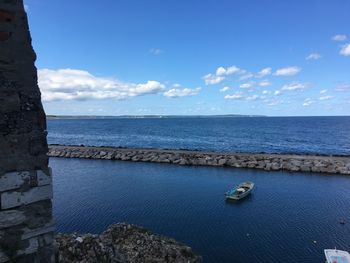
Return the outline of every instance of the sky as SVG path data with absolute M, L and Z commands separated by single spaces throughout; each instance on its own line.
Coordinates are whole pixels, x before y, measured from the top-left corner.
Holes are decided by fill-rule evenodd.
M 350 115 L 350 0 L 344 0 L 192 0 L 83 0 L 23 0 L 28 14 L 33 46 L 37 54 L 38 81 L 46 113 L 57 115 L 202 115 L 235 114 L 285 116 Z

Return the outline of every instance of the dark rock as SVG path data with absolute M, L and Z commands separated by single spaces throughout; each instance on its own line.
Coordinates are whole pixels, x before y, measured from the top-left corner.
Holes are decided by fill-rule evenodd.
M 137 263 L 150 262 L 180 262 L 189 263 L 202 262 L 201 257 L 195 254 L 191 248 L 167 237 L 157 235 L 140 227 L 123 223 L 119 223 L 111 226 L 104 232 L 99 235 L 83 234 L 85 235 L 71 234 L 57 234 L 56 240 L 58 251 L 58 256 L 59 262 L 69 263 L 78 262 L 118 262 L 122 263 L 133 262 Z

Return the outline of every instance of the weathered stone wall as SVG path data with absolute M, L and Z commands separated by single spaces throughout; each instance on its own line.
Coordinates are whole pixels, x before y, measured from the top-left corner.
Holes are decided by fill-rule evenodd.
M 191 151 L 175 150 L 147 149 L 134 149 L 120 148 L 98 147 L 66 146 L 60 145 L 50 145 L 48 155 L 52 157 L 79 158 L 110 160 L 118 160 L 140 162 L 148 162 L 169 163 L 183 165 L 194 165 L 221 166 L 241 168 L 248 168 L 261 169 L 269 171 L 285 170 L 295 172 L 309 172 L 350 175 L 350 157 L 319 156 L 303 155 L 271 154 L 226 153 Z
M 0 0 L 0 262 L 53 262 L 53 235 L 54 227 L 52 219 L 52 211 L 51 200 L 52 196 L 51 173 L 48 167 L 46 132 L 46 120 L 41 101 L 41 97 L 37 82 L 37 71 L 34 65 L 36 56 L 31 45 L 31 39 L 27 19 L 22 0 Z

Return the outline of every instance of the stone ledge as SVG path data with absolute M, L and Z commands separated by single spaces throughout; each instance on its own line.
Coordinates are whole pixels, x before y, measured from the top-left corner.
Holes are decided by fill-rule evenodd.
M 48 199 L 52 199 L 53 197 L 53 192 L 51 184 L 46 186 L 34 187 L 25 192 L 19 192 L 15 191 L 11 192 L 5 192 L 1 194 L 1 209 L 7 209 L 36 202 Z
M 21 239 L 24 240 L 29 239 L 33 237 L 43 235 L 52 232 L 56 231 L 55 230 L 54 222 L 52 221 L 47 224 L 38 228 L 35 229 L 23 228 L 23 233 Z
M 49 171 L 45 173 L 43 170 L 24 171 L 16 172 L 11 172 L 0 175 L 0 192 L 1 192 L 18 189 L 26 185 L 27 187 L 36 186 L 50 185 L 52 182 L 52 173 L 50 168 Z
M 0 192 L 5 191 L 11 190 L 19 188 L 27 182 L 29 182 L 31 177 L 31 172 L 27 171 L 23 171 L 19 172 L 13 172 L 7 173 L 1 176 L 0 177 Z
M 26 219 L 26 217 L 23 211 L 15 210 L 11 210 L 7 211 L 0 211 L 0 229 L 6 228 L 18 225 L 23 223 Z

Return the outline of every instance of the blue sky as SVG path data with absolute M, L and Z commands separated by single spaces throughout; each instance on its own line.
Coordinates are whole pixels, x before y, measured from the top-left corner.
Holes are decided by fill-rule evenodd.
M 311 1 L 239 0 L 233 1 L 165 0 L 82 1 L 25 0 L 35 50 L 38 58 L 36 62 L 45 109 L 48 114 L 79 115 L 129 115 L 164 114 L 174 115 L 210 114 L 260 114 L 273 116 L 318 115 L 350 115 L 350 0 Z

